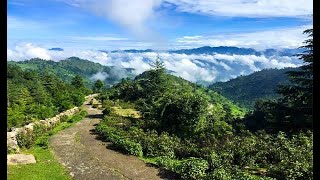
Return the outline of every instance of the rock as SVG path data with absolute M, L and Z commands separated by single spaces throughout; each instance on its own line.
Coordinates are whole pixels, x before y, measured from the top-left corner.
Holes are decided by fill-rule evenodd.
M 26 128 L 24 129 L 27 129 L 31 131 L 33 131 L 34 128 L 33 128 L 35 124 L 34 123 L 30 123 L 24 127 Z
M 17 134 L 21 131 L 23 131 L 23 128 L 15 128 L 11 131 L 14 132 Z
M 19 152 L 20 149 L 19 148 L 16 137 L 17 133 L 15 132 L 7 132 L 7 147 L 10 148 L 16 152 Z
M 34 156 L 30 154 L 31 155 L 21 154 L 10 154 L 12 155 L 7 155 L 7 165 L 11 165 L 24 164 L 36 163 L 35 157 Z
M 45 120 L 40 120 L 38 121 L 42 124 L 47 124 L 47 121 Z
M 48 122 L 50 121 L 40 120 L 39 122 L 40 124 L 45 126 L 46 129 L 50 128 L 53 126 Z

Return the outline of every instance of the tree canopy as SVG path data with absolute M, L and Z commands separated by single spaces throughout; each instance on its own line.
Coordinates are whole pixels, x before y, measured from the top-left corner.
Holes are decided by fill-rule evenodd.
M 287 73 L 291 84 L 279 86 L 278 93 L 280 93 L 283 97 L 278 100 L 261 101 L 256 104 L 255 109 L 252 114 L 247 116 L 247 124 L 250 129 L 258 130 L 259 129 L 267 129 L 272 132 L 284 131 L 291 132 L 312 129 L 313 123 L 313 118 L 312 114 L 313 106 L 313 30 L 309 29 L 303 32 L 308 35 L 308 39 L 304 43 L 305 45 L 301 47 L 307 50 L 303 53 L 298 55 L 300 59 L 305 63 L 299 70 L 295 71 L 290 71 Z
M 18 66 L 7 64 L 7 69 L 7 128 L 21 126 L 30 122 L 51 117 L 60 112 L 74 107 L 75 106 L 81 106 L 84 100 L 85 95 L 88 92 L 83 83 L 79 78 L 74 81 L 73 85 L 62 82 L 60 79 L 53 75 L 28 70 L 24 71 Z

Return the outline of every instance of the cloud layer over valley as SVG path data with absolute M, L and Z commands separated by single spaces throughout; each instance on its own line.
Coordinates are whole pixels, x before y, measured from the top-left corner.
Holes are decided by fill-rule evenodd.
M 38 57 L 42 59 L 58 61 L 74 56 L 84 59 L 99 63 L 103 65 L 125 68 L 133 68 L 136 75 L 137 75 L 151 68 L 150 63 L 156 59 L 158 55 L 164 63 L 167 69 L 174 74 L 190 81 L 206 84 L 218 81 L 225 81 L 240 75 L 244 75 L 267 68 L 273 68 L 296 67 L 300 66 L 302 62 L 293 56 L 280 56 L 274 55 L 270 56 L 260 55 L 245 55 L 216 53 L 206 54 L 190 54 L 162 52 L 144 52 L 140 53 L 118 52 L 104 52 L 93 50 L 75 50 L 51 51 L 47 49 L 33 44 L 28 43 L 19 45 L 11 49 L 7 49 L 8 60 L 19 61 Z M 104 79 L 108 76 L 106 74 L 98 73 L 91 78 L 96 79 Z

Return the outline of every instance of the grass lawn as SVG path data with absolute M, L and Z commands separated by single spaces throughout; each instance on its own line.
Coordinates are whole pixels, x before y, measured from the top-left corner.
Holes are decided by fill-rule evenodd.
M 47 145 L 49 137 L 58 132 L 71 126 L 82 119 L 86 114 L 84 113 L 79 113 L 69 118 L 68 122 L 62 122 L 52 130 L 46 133 L 37 139 L 42 139 L 45 145 L 37 145 L 37 141 L 30 149 L 21 149 L 21 154 L 30 154 L 35 155 L 36 163 L 32 164 L 18 165 L 7 165 L 7 178 L 10 180 L 49 180 L 47 179 L 54 180 L 71 180 L 72 178 L 62 164 L 61 164 L 55 159 L 53 154 L 50 149 Z
M 35 146 L 27 150 L 22 151 L 23 154 L 33 154 L 35 157 L 37 162 L 35 164 L 17 165 L 8 165 L 7 168 L 7 178 L 10 180 L 48 180 L 46 179 L 55 180 L 71 180 L 72 178 L 61 164 L 56 160 L 55 160 L 53 155 L 50 149 L 42 149 L 44 148 L 37 146 Z

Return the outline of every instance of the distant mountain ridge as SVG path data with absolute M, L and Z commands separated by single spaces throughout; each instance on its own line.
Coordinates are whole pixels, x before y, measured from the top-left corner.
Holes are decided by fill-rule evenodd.
M 185 49 L 170 51 L 168 51 L 172 53 L 187 54 L 210 54 L 214 53 L 221 54 L 227 54 L 246 55 L 254 55 L 259 56 L 264 55 L 269 57 L 270 56 L 292 56 L 298 53 L 302 53 L 304 49 L 284 49 L 280 50 L 274 49 L 266 49 L 262 51 L 258 51 L 252 48 L 242 48 L 231 46 L 222 46 L 216 47 L 204 46 L 202 47 L 189 49 Z
M 77 74 L 84 78 L 84 80 L 87 86 L 91 86 L 97 78 L 101 78 L 105 82 L 107 86 L 110 86 L 117 83 L 123 78 L 130 77 L 128 78 L 133 78 L 133 73 L 134 69 L 130 68 L 123 68 L 106 66 L 87 60 L 81 59 L 77 57 L 71 57 L 57 62 L 49 60 L 43 60 L 38 58 L 30 59 L 30 60 L 15 62 L 17 61 L 7 61 L 8 64 L 16 65 L 20 67 L 25 70 L 35 70 L 41 72 L 48 72 L 53 74 L 57 76 L 66 82 L 71 82 L 72 78 Z
M 226 82 L 217 82 L 212 84 L 208 88 L 218 92 L 222 95 L 232 100 L 236 103 L 243 107 L 247 108 L 252 109 L 256 100 L 261 99 L 273 99 L 281 97 L 276 92 L 277 86 L 279 85 L 290 84 L 288 77 L 285 73 L 289 71 L 295 71 L 300 68 L 284 68 L 282 69 L 265 69 L 251 74 L 246 76 L 240 76 L 234 79 L 232 79 Z
M 301 49 L 290 49 L 288 48 L 279 50 L 270 48 L 262 51 L 258 51 L 252 48 L 243 48 L 232 46 L 220 46 L 216 47 L 206 46 L 202 46 L 204 47 L 186 49 L 172 50 L 163 51 L 165 52 L 183 54 L 189 54 L 187 55 L 194 54 L 211 54 L 215 53 L 220 54 L 226 54 L 247 55 L 254 55 L 259 56 L 264 55 L 269 57 L 270 56 L 292 56 L 298 53 L 301 53 L 305 50 Z M 114 50 L 112 51 L 100 50 L 100 52 L 111 53 L 121 52 L 132 53 L 158 52 L 156 51 L 151 49 L 139 50 L 134 49 L 130 49 L 128 50 Z

